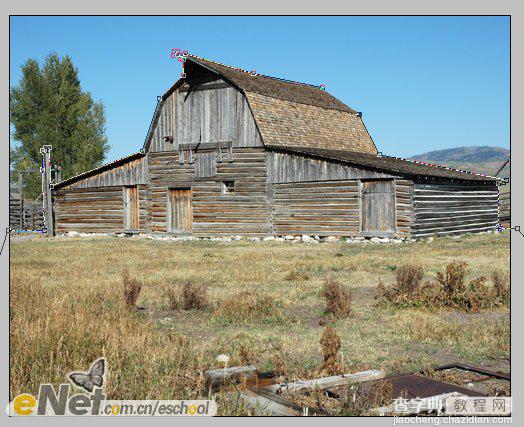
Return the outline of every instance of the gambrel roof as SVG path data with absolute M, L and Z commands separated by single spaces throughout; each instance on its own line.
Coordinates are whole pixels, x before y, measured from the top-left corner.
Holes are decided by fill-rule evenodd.
M 207 70 L 234 86 L 246 96 L 264 144 L 285 147 L 299 146 L 317 148 L 344 149 L 366 153 L 377 154 L 377 149 L 359 114 L 321 88 L 315 86 L 259 75 L 193 56 L 188 56 L 185 63 L 185 72 L 189 81 L 192 75 Z M 166 93 L 172 93 L 180 84 L 179 82 Z

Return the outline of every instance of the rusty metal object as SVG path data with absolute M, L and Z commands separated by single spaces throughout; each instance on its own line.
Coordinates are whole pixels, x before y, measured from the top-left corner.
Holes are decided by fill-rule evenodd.
M 452 384 L 412 374 L 406 374 L 386 378 L 385 381 L 391 382 L 393 386 L 393 397 L 403 397 L 408 399 L 415 398 L 422 398 L 456 392 L 469 396 L 479 396 L 479 393 L 469 389 Z
M 480 367 L 467 364 L 459 363 L 453 363 L 449 364 L 440 366 L 434 368 L 435 371 L 440 371 L 448 369 L 459 369 L 473 372 L 484 375 L 493 377 L 504 380 L 511 381 L 511 374 L 506 372 L 498 371 L 494 371 Z

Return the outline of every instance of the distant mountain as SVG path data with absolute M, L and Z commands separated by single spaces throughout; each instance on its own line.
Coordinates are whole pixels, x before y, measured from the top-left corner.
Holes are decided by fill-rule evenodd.
M 447 166 L 454 168 L 493 176 L 509 157 L 510 151 L 502 147 L 490 146 L 472 146 L 468 147 L 462 147 L 433 151 L 413 156 L 409 159 Z M 509 177 L 509 165 L 507 165 L 499 176 L 504 177 Z

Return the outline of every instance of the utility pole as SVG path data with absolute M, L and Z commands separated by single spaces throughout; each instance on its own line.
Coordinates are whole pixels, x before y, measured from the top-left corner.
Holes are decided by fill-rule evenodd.
M 44 214 L 45 226 L 47 230 L 47 237 L 54 237 L 54 229 L 51 187 L 51 161 L 50 157 L 52 149 L 52 146 L 48 145 L 44 145 L 40 150 L 42 154 L 42 166 L 41 170 L 42 174 L 42 184 L 44 207 Z

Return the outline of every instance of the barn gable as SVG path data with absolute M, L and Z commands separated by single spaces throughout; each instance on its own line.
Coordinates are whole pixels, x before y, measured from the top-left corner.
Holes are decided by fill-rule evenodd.
M 241 147 L 267 145 L 286 147 L 302 147 L 340 149 L 376 154 L 377 150 L 359 114 L 325 91 L 317 87 L 249 73 L 197 57 L 189 56 L 185 64 L 186 78 L 180 80 L 164 94 L 160 101 L 144 149 L 158 151 L 178 149 L 178 143 L 208 142 L 232 140 L 234 145 Z M 173 144 L 164 143 L 164 137 L 173 136 Z

